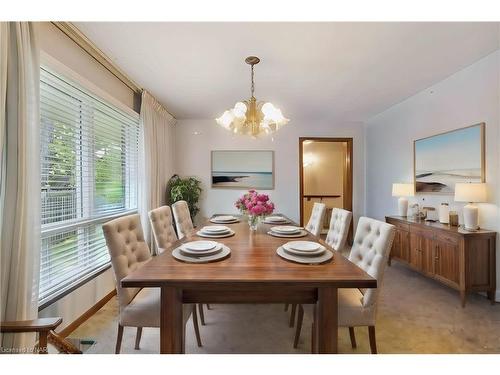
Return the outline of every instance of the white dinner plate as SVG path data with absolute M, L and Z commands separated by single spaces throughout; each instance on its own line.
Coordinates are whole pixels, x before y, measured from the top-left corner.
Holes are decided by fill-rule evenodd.
M 180 247 L 182 253 L 187 255 L 190 256 L 206 256 L 213 255 L 221 251 L 223 245 L 219 243 L 217 243 L 217 244 L 214 248 L 207 250 L 201 251 L 188 249 L 182 245 Z
M 239 222 L 239 219 L 234 219 L 230 221 L 220 221 L 216 219 L 218 218 L 213 218 L 209 221 L 215 224 L 231 224 Z
M 201 227 L 201 231 L 204 233 L 211 234 L 218 234 L 228 232 L 230 229 L 228 227 L 224 226 L 219 226 L 215 225 L 213 226 L 206 226 L 202 228 Z
M 305 252 L 296 250 L 291 248 L 287 248 L 284 244 L 283 246 L 282 246 L 287 253 L 298 256 L 307 257 L 318 256 L 322 254 L 326 251 L 326 248 L 322 247 L 316 250 L 312 251 Z
M 214 220 L 221 221 L 221 222 L 232 221 L 237 220 L 237 218 L 231 215 L 221 215 L 213 217 Z
M 303 256 L 299 256 L 292 254 L 288 253 L 283 247 L 279 247 L 276 251 L 279 256 L 287 260 L 298 263 L 303 264 L 320 264 L 328 261 L 333 258 L 333 254 L 331 251 L 327 250 L 319 256 L 314 257 L 308 256 L 307 257 Z
M 291 223 L 291 221 L 286 219 L 279 221 L 271 221 L 266 219 L 264 219 L 263 223 L 268 224 L 280 225 L 287 224 Z
M 271 231 L 282 234 L 291 234 L 298 233 L 301 229 L 301 228 L 294 226 L 276 226 L 271 228 Z
M 177 248 L 172 251 L 172 256 L 176 259 L 183 262 L 190 263 L 206 263 L 213 262 L 225 259 L 229 256 L 231 252 L 228 246 L 223 245 L 221 250 L 213 255 L 203 256 L 192 256 L 183 254 L 183 253 L 180 247 Z
M 234 231 L 230 230 L 228 232 L 218 233 L 205 233 L 201 231 L 196 232 L 197 235 L 201 237 L 208 238 L 223 238 L 232 236 L 236 233 Z
M 314 242 L 310 241 L 291 241 L 283 245 L 286 250 L 291 249 L 303 252 L 312 252 L 317 250 L 322 247 L 319 243 Z
M 267 221 L 272 222 L 281 222 L 288 221 L 287 219 L 281 216 L 268 216 L 264 219 Z
M 186 249 L 194 251 L 207 251 L 215 248 L 218 244 L 217 242 L 211 241 L 202 240 L 198 241 L 193 241 L 185 243 L 180 246 Z
M 308 235 L 308 232 L 304 230 L 301 230 L 297 233 L 287 234 L 274 232 L 272 231 L 268 231 L 267 233 L 272 236 L 276 237 L 285 238 L 298 238 L 303 237 Z

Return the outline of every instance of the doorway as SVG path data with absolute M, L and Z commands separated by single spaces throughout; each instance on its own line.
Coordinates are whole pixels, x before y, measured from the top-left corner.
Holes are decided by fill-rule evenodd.
M 300 210 L 300 220 L 301 226 L 308 222 L 314 202 L 320 202 L 326 204 L 326 213 L 321 234 L 326 236 L 330 223 L 332 208 L 342 208 L 352 212 L 353 190 L 353 167 L 352 163 L 353 145 L 353 138 L 347 138 L 299 137 L 299 166 L 300 200 L 299 204 Z M 352 243 L 353 224 L 351 220 L 348 241 Z

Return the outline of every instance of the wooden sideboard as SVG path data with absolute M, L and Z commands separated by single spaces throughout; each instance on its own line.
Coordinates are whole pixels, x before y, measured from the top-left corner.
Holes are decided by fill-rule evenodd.
M 396 233 L 389 260 L 389 266 L 392 259 L 396 259 L 407 266 L 460 292 L 462 307 L 466 306 L 466 292 L 485 291 L 493 304 L 495 300 L 496 282 L 496 231 L 480 230 L 472 232 L 436 222 L 426 222 L 398 216 L 386 216 L 386 221 L 396 227 Z

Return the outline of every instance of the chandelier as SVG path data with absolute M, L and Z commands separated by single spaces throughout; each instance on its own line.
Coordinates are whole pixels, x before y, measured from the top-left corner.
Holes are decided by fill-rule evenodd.
M 222 127 L 237 134 L 248 134 L 254 137 L 261 135 L 270 134 L 276 132 L 282 126 L 288 123 L 290 120 L 284 117 L 280 109 L 276 108 L 271 102 L 258 102 L 254 96 L 254 66 L 260 62 L 260 58 L 253 56 L 249 56 L 244 61 L 251 66 L 251 99 L 237 102 L 233 108 L 225 111 L 216 121 Z

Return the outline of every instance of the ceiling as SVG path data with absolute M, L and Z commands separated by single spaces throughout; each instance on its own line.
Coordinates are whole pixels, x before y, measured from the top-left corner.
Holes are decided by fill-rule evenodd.
M 238 101 L 250 97 L 250 79 L 249 66 L 243 62 L 246 56 L 255 55 L 261 57 L 261 63 L 255 67 L 256 95 L 258 100 L 272 101 L 290 119 L 324 119 L 354 121 L 363 121 L 454 73 L 497 49 L 499 45 L 498 23 L 153 23 L 79 22 L 75 25 L 85 34 L 137 83 L 152 93 L 177 119 L 198 119 L 215 118 Z

